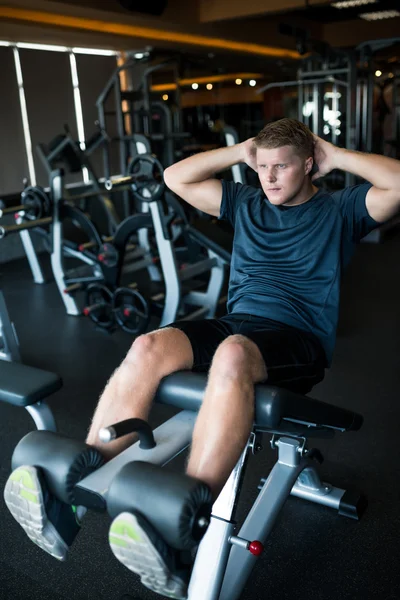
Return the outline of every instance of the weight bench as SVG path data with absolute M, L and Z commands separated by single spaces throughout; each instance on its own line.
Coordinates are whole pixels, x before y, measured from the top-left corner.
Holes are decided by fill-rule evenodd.
M 11 362 L 0 359 L 0 401 L 17 406 L 26 408 L 34 421 L 37 429 L 41 430 L 56 431 L 56 427 L 53 415 L 49 407 L 44 400 L 47 397 L 60 389 L 62 385 L 62 381 L 60 377 L 53 373 L 16 362 Z
M 279 388 L 262 384 L 255 385 L 255 423 L 248 444 L 219 497 L 207 513 L 207 500 L 202 492 L 202 482 L 163 467 L 189 446 L 197 413 L 202 401 L 207 379 L 206 375 L 187 372 L 177 372 L 165 378 L 159 387 L 155 401 L 181 409 L 179 413 L 153 431 L 145 421 L 131 419 L 101 430 L 100 437 L 105 442 L 132 431 L 138 431 L 139 441 L 104 465 L 99 452 L 85 444 L 50 432 L 34 431 L 25 436 L 18 445 L 11 460 L 13 469 L 26 464 L 42 468 L 50 491 L 63 501 L 83 505 L 96 510 L 107 510 L 112 519 L 129 510 L 139 510 L 153 525 L 170 545 L 181 551 L 199 545 L 191 577 L 188 596 L 189 600 L 234 600 L 238 599 L 287 498 L 292 495 L 334 508 L 342 515 L 358 520 L 366 506 L 365 499 L 321 481 L 315 467 L 315 461 L 322 462 L 322 454 L 316 449 L 307 448 L 307 439 L 333 437 L 334 433 L 359 430 L 363 421 L 361 416 L 351 411 Z M 235 514 L 246 465 L 250 456 L 262 451 L 262 439 L 265 434 L 271 435 L 271 448 L 278 451 L 278 460 L 266 479 L 261 480 L 258 495 L 239 532 L 235 534 Z M 112 541 L 114 533 L 111 525 L 110 540 L 114 555 L 124 547 L 123 537 L 114 547 Z

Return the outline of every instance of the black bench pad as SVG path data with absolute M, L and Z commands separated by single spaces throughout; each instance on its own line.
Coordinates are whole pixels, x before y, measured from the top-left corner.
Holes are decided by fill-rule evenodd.
M 344 431 L 357 430 L 361 427 L 363 420 L 362 416 L 349 410 L 280 388 L 258 383 L 255 387 L 255 428 L 261 431 L 285 431 L 303 435 L 310 429 L 317 428 Z M 168 404 L 178 408 L 196 411 L 201 407 L 207 379 L 207 374 L 193 373 L 189 371 L 181 371 L 165 377 L 158 388 L 156 399 L 159 403 Z
M 24 407 L 34 404 L 60 389 L 62 385 L 62 380 L 57 374 L 29 366 L 19 363 L 0 360 L 0 401 L 6 402 L 17 406 Z

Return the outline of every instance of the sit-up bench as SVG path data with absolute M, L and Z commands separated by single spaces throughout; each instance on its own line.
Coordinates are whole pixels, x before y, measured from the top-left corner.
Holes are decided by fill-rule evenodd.
M 49 396 L 60 389 L 62 385 L 62 381 L 60 377 L 53 373 L 16 362 L 11 362 L 4 360 L 0 360 L 0 402 L 5 402 L 12 405 L 26 408 L 34 421 L 37 429 L 42 430 L 56 431 L 56 427 L 53 415 L 45 400 Z
M 307 438 L 332 437 L 337 433 L 359 430 L 363 418 L 354 412 L 278 388 L 261 384 L 255 387 L 255 424 L 248 444 L 219 497 L 212 507 L 202 491 L 201 482 L 163 467 L 189 446 L 198 410 L 201 404 L 206 384 L 206 375 L 180 371 L 162 380 L 157 393 L 157 401 L 183 410 L 153 431 L 146 422 L 132 419 L 102 430 L 99 435 L 104 442 L 132 431 L 139 431 L 140 440 L 105 465 L 99 452 L 83 443 L 50 432 L 33 431 L 21 440 L 14 453 L 12 463 L 13 470 L 22 465 L 34 465 L 43 469 L 50 492 L 65 502 L 83 505 L 96 510 L 107 510 L 113 519 L 125 511 L 139 511 L 148 519 L 170 545 L 180 550 L 195 546 L 200 542 L 190 582 L 188 598 L 192 600 L 234 600 L 238 599 L 287 498 L 292 495 L 337 509 L 338 513 L 358 520 L 366 505 L 363 498 L 321 481 L 316 470 L 316 461 L 323 462 L 319 450 L 307 448 Z M 265 434 L 271 436 L 271 448 L 278 451 L 278 459 L 268 477 L 260 482 L 259 493 L 239 532 L 235 532 L 235 514 L 246 465 L 250 455 L 262 451 L 262 439 Z M 110 542 L 116 557 L 124 543 L 114 545 Z

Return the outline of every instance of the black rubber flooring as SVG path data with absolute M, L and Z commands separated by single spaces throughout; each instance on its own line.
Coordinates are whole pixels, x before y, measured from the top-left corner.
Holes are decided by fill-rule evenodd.
M 289 499 L 242 596 L 243 600 L 400 600 L 399 540 L 400 536 L 400 473 L 399 452 L 400 406 L 399 399 L 400 359 L 400 238 L 395 238 L 381 245 L 360 244 L 343 282 L 340 324 L 334 362 L 324 381 L 313 390 L 314 397 L 361 412 L 366 420 L 360 432 L 337 435 L 333 440 L 313 440 L 312 444 L 321 450 L 326 459 L 320 469 L 323 480 L 340 487 L 363 491 L 368 496 L 369 506 L 362 520 L 357 522 L 339 516 L 331 509 L 294 498 Z M 122 332 L 109 336 L 96 331 L 88 319 L 66 316 L 54 283 L 38 286 L 33 283 L 25 259 L 0 266 L 0 283 L 18 332 L 24 362 L 60 373 L 64 382 L 63 388 L 49 400 L 61 432 L 80 439 L 85 436 L 91 415 L 106 381 L 121 361 L 132 340 Z M 127 592 L 137 599 L 154 600 L 159 597 L 139 585 L 137 578 L 116 561 L 107 544 L 108 519 L 106 515 L 89 513 L 65 563 L 59 563 L 31 543 L 5 508 L 1 494 L 0 501 L 0 600 L 28 599 L 33 600 L 119 600 Z M 2 404 L 0 408 L 0 485 L 1 491 L 9 474 L 12 451 L 21 437 L 33 427 L 27 411 Z M 239 519 L 243 517 L 256 496 L 259 481 L 273 465 L 276 455 L 265 442 L 265 450 L 250 462 L 239 508 Z M 155 406 L 150 423 L 155 426 L 173 414 L 170 408 Z

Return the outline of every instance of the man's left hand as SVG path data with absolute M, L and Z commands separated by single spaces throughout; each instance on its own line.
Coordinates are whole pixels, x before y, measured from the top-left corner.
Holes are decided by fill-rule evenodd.
M 336 168 L 336 162 L 337 155 L 341 150 L 332 144 L 313 134 L 314 140 L 314 165 L 317 171 L 312 177 L 312 181 L 324 176 Z

